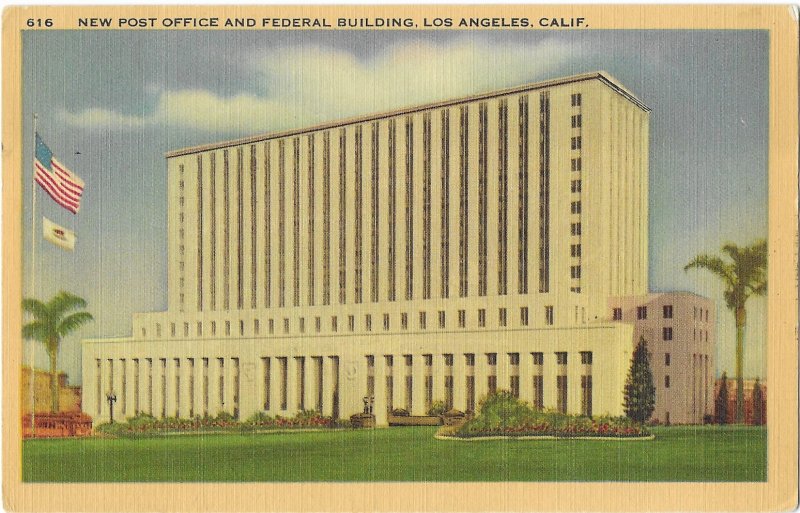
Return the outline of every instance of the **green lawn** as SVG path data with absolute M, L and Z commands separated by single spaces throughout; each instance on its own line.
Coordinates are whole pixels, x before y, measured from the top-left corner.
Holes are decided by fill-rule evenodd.
M 534 441 L 505 440 L 474 442 L 442 441 L 433 439 L 435 427 L 276 434 L 250 434 L 200 435 L 121 439 L 34 440 L 23 442 L 23 480 L 29 482 L 64 481 L 68 482 L 227 481 L 637 481 L 762 481 L 766 479 L 766 429 L 749 427 L 674 427 L 653 429 L 657 438 L 652 441 L 590 441 L 580 440 Z

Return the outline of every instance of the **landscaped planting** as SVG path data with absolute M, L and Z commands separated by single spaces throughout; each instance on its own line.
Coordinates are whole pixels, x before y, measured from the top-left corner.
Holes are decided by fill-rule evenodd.
M 539 410 L 516 398 L 510 392 L 500 391 L 483 399 L 480 404 L 479 414 L 458 427 L 451 429 L 443 429 L 442 435 L 464 438 L 495 436 L 509 436 L 514 437 L 527 436 L 550 436 L 567 438 L 578 437 L 647 437 L 651 434 L 641 425 L 625 417 L 598 416 L 593 418 L 584 416 L 567 415 L 549 410 Z
M 206 416 L 187 419 L 170 417 L 159 419 L 145 413 L 129 418 L 126 423 L 103 424 L 96 427 L 96 432 L 109 435 L 124 436 L 130 436 L 163 433 L 220 432 L 240 432 L 270 430 L 329 428 L 350 426 L 346 421 L 335 421 L 330 417 L 323 416 L 314 411 L 304 411 L 291 418 L 278 416 L 272 417 L 262 413 L 257 413 L 244 421 L 240 421 L 228 413 L 221 413 L 215 417 Z

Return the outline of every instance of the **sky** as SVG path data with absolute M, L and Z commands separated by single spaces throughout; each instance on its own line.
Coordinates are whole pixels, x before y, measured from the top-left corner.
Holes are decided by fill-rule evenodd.
M 74 383 L 80 383 L 80 339 L 130 335 L 132 313 L 166 309 L 166 151 L 369 113 L 591 71 L 607 70 L 651 108 L 649 285 L 652 291 L 688 290 L 715 299 L 719 311 L 717 373 L 734 371 L 734 317 L 725 309 L 720 283 L 708 272 L 682 270 L 697 253 L 718 253 L 724 243 L 748 244 L 767 235 L 768 64 L 769 38 L 767 31 L 600 31 L 450 31 L 27 31 L 23 33 L 23 89 L 24 295 L 31 295 L 31 219 L 33 112 L 38 113 L 38 131 L 58 159 L 87 182 L 81 209 L 74 217 L 38 191 L 37 213 L 77 232 L 77 248 L 72 254 L 40 240 L 37 247 L 35 297 L 48 298 L 62 288 L 85 298 L 96 320 L 63 340 L 59 363 Z M 745 355 L 745 375 L 765 377 L 766 299 L 750 300 Z M 48 365 L 41 345 L 36 350 L 36 366 Z M 25 343 L 23 357 L 27 364 L 31 344 Z

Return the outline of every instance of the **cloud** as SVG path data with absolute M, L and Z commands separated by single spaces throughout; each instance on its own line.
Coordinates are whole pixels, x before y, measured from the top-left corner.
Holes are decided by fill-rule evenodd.
M 71 125 L 87 128 L 124 129 L 159 126 L 220 134 L 240 134 L 299 127 L 319 122 L 465 95 L 547 78 L 558 67 L 578 56 L 570 46 L 550 40 L 526 44 L 493 44 L 480 40 L 463 39 L 447 44 L 415 42 L 396 45 L 376 56 L 363 60 L 346 51 L 308 45 L 281 49 L 254 58 L 248 63 L 254 83 L 243 84 L 242 91 L 257 91 L 226 96 L 204 89 L 180 89 L 160 91 L 154 110 L 137 116 L 95 107 L 75 113 L 63 111 L 63 118 Z

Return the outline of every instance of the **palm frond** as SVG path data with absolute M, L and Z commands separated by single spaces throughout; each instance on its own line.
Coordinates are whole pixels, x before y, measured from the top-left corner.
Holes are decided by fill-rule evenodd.
M 40 319 L 44 318 L 49 315 L 49 311 L 47 305 L 41 301 L 36 299 L 30 298 L 25 298 L 22 302 L 22 307 L 25 312 L 29 313 L 35 317 L 33 318 Z
M 23 339 L 44 342 L 51 334 L 48 328 L 48 324 L 38 320 L 36 320 L 24 325 L 22 329 L 22 335 Z
M 87 305 L 86 301 L 80 297 L 65 291 L 61 291 L 48 302 L 49 309 L 56 317 L 60 317 L 68 311 L 85 308 Z
M 706 269 L 719 276 L 725 280 L 727 286 L 733 286 L 736 281 L 733 266 L 727 264 L 719 257 L 703 254 L 697 256 L 684 267 L 685 272 L 691 269 Z
M 63 337 L 93 319 L 92 315 L 87 312 L 77 312 L 65 317 L 59 324 L 57 328 L 58 334 Z

